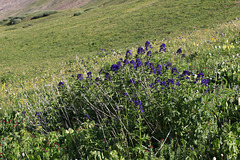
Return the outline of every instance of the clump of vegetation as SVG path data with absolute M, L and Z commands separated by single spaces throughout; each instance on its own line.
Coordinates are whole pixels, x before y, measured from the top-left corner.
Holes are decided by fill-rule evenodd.
M 9 25 L 14 25 L 22 22 L 22 20 L 26 17 L 24 16 L 17 16 L 13 17 L 9 17 L 10 21 L 6 24 Z
M 6 18 L 1 21 L 6 22 L 9 20 L 9 19 L 10 18 Z
M 83 11 L 85 12 L 89 11 L 96 8 L 98 7 L 91 7 L 86 9 Z
M 75 15 L 72 16 L 78 16 L 84 13 L 84 11 L 79 11 L 73 14 Z
M 10 25 L 14 25 L 20 23 L 21 23 L 22 20 L 20 19 L 11 19 L 9 23 L 7 24 Z
M 22 28 L 26 28 L 34 25 L 32 24 L 27 24 L 23 26 L 22 27 Z
M 42 11 L 35 13 L 37 14 L 30 19 L 36 19 L 44 17 L 57 13 L 57 11 L 52 10 L 48 10 L 46 11 Z
M 16 30 L 18 28 L 14 27 L 10 27 L 10 28 L 5 29 L 5 31 Z

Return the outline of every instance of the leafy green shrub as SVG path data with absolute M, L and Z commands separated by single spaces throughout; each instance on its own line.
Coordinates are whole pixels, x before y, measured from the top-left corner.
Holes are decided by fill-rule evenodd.
M 72 16 L 78 16 L 84 13 L 84 11 L 79 11 L 73 14 L 75 15 Z
M 31 20 L 34 19 L 36 19 L 44 17 L 57 13 L 57 11 L 53 11 L 49 10 L 50 11 L 43 11 L 37 12 L 37 14 L 31 18 Z
M 9 23 L 6 24 L 8 25 L 14 25 L 20 23 L 21 23 L 21 21 L 26 17 L 24 16 L 17 16 L 13 17 L 7 17 L 10 19 Z
M 86 9 L 83 11 L 85 12 L 89 11 L 96 8 L 98 7 L 91 7 Z
M 218 134 L 217 123 L 213 117 L 209 116 L 213 108 L 208 108 L 204 104 L 210 102 L 214 97 L 210 89 L 213 85 L 206 76 L 202 72 L 198 71 L 194 73 L 190 71 L 176 68 L 170 63 L 168 58 L 163 56 L 163 52 L 166 52 L 166 47 L 163 43 L 160 48 L 160 53 L 139 47 L 136 57 L 128 50 L 124 61 L 120 61 L 102 69 L 99 76 L 94 76 L 90 71 L 86 71 L 86 78 L 83 74 L 79 74 L 74 78 L 59 83 L 59 89 L 60 93 L 59 100 L 51 105 L 58 114 L 56 122 L 60 122 L 64 125 L 66 129 L 71 128 L 77 123 L 82 123 L 89 119 L 94 122 L 96 129 L 100 128 L 104 134 L 96 131 L 95 133 L 100 139 L 104 140 L 121 155 L 125 157 L 131 158 L 135 157 L 142 158 L 150 152 L 155 154 L 155 156 L 168 159 L 173 156 L 179 159 L 183 158 L 197 158 L 200 154 L 204 160 L 214 155 L 214 152 L 206 153 L 203 148 L 208 145 L 207 151 L 212 147 L 210 142 L 215 139 Z M 88 153 L 93 153 L 93 148 L 84 151 Z M 150 45 L 148 41 L 146 48 Z M 147 148 L 149 140 L 151 143 Z M 210 130 L 206 132 L 206 127 Z M 185 152 L 184 157 L 181 152 Z M 181 54 L 180 49 L 177 53 Z M 88 66 L 87 62 L 84 66 Z M 99 144 L 97 142 L 92 145 Z M 158 149 L 162 147 L 162 151 Z M 101 153 L 106 155 L 106 152 Z
M 27 24 L 23 26 L 22 27 L 22 28 L 26 28 L 34 25 L 32 24 Z
M 8 24 L 9 25 L 14 25 L 20 23 L 21 23 L 22 20 L 17 18 L 15 19 L 14 17 L 13 20 L 12 18 Z

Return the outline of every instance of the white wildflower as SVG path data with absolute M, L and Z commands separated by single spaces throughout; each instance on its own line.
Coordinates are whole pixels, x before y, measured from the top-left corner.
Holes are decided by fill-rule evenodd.
M 209 53 L 209 56 L 211 56 L 211 53 Z

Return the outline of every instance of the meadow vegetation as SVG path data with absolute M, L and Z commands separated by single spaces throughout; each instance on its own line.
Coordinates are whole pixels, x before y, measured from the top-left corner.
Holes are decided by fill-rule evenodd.
M 191 21 L 196 22 L 191 17 L 191 8 L 187 9 L 187 4 L 186 9 L 189 23 L 184 26 L 184 21 L 179 19 L 179 25 L 172 27 L 173 23 L 164 18 L 160 23 L 166 23 L 165 29 L 172 34 L 162 33 L 163 38 L 155 40 L 157 31 L 153 31 L 149 28 L 159 25 L 152 20 L 141 18 L 143 26 L 146 19 L 148 26 L 139 28 L 138 21 L 132 21 L 125 30 L 126 34 L 120 34 L 123 25 L 117 24 L 117 37 L 106 32 L 113 30 L 115 26 L 110 26 L 101 33 L 97 34 L 93 26 L 91 34 L 96 33 L 95 42 L 85 39 L 79 47 L 86 47 L 79 49 L 75 61 L 70 58 L 57 66 L 62 69 L 53 71 L 41 67 L 41 74 L 33 74 L 27 77 L 15 74 L 10 72 L 1 77 L 1 90 L 0 157 L 7 159 L 126 159 L 214 159 L 240 159 L 240 143 L 239 108 L 240 104 L 239 89 L 240 73 L 239 68 L 240 34 L 239 29 L 240 23 L 238 19 L 218 24 L 208 23 L 214 19 L 219 22 L 214 12 L 213 19 L 204 17 L 204 13 L 196 17 L 203 27 L 197 25 L 194 29 L 186 27 L 191 25 Z M 151 15 L 157 5 L 163 5 L 162 14 L 169 5 L 169 11 L 176 6 L 175 11 L 187 1 L 181 4 L 176 1 L 150 1 L 123 1 L 102 1 L 107 8 L 103 17 L 100 7 L 83 12 L 81 16 L 73 16 L 76 10 L 71 11 L 71 18 L 90 18 L 88 23 L 97 21 L 93 18 L 99 16 L 106 20 L 98 20 L 98 25 L 107 22 L 110 14 L 117 13 L 115 4 L 127 13 L 115 18 L 122 20 L 121 24 L 126 24 L 128 18 L 127 14 L 131 13 L 135 19 L 140 8 L 144 16 Z M 64 53 L 71 40 L 66 36 L 66 44 L 60 42 L 63 35 L 54 33 L 52 40 L 62 45 L 63 52 L 57 46 L 55 52 Z M 227 7 L 233 5 L 232 1 L 203 1 L 204 6 L 199 11 L 210 7 L 212 12 L 215 2 Z M 18 31 L 31 30 L 38 25 L 45 26 L 37 20 L 32 20 L 33 26 L 25 28 L 17 28 Z M 229 7 L 227 15 L 222 11 L 220 16 L 233 17 L 236 12 Z M 59 15 L 65 16 L 64 11 L 51 16 L 52 21 L 48 21 L 49 25 L 53 24 Z M 70 18 L 71 23 L 61 34 L 66 34 L 68 29 L 75 26 Z M 25 48 L 26 56 L 38 57 L 29 55 L 31 48 Z M 43 55 L 39 55 L 39 61 L 49 59 L 48 55 L 41 59 Z M 177 30 L 181 27 L 185 27 L 182 34 Z M 136 26 L 140 29 L 135 32 L 131 28 Z M 20 40 L 14 42 L 18 48 Z M 58 20 L 59 24 L 67 25 L 60 21 L 64 18 Z M 57 32 L 58 25 L 56 25 L 53 32 Z M 148 2 L 149 11 L 144 7 Z M 38 48 L 34 51 L 41 52 L 42 48 Z M 17 36 L 23 34 L 12 31 Z M 50 52 L 54 49 L 44 48 Z M 91 47 L 87 47 L 86 43 L 90 43 Z M 133 8 L 137 3 L 139 8 Z M 1 31 L 6 34 L 11 31 Z M 98 47 L 103 47 L 96 53 Z M 97 27 L 96 23 L 90 25 Z M 98 39 L 100 35 L 105 38 Z M 15 49 L 10 49 L 13 54 Z M 67 34 L 70 38 L 74 36 Z M 217 13 L 219 8 L 215 8 Z M 8 37 L 13 34 L 8 33 Z

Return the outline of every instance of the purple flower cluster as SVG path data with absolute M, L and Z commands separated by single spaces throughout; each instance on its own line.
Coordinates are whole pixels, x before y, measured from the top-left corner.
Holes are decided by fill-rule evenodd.
M 166 46 L 163 42 L 162 45 L 161 44 L 159 52 L 163 51 L 166 52 Z
M 182 57 L 186 57 L 186 55 L 182 53 L 182 49 L 180 48 L 179 48 L 176 53 L 180 55 L 182 55 Z
M 137 108 L 138 106 L 139 108 L 139 110 L 143 113 L 144 112 L 142 104 L 143 103 L 139 100 L 135 100 L 137 101 L 132 100 Z
M 144 49 L 140 46 L 137 51 L 137 54 L 144 54 L 145 53 Z
M 132 89 L 134 87 L 141 88 L 141 91 L 145 89 L 144 85 L 145 83 L 151 90 L 152 93 L 155 89 L 158 94 L 162 89 L 164 93 L 169 89 L 179 89 L 182 84 L 183 87 L 184 82 L 182 81 L 187 80 L 191 84 L 197 81 L 201 81 L 202 86 L 206 86 L 206 87 L 210 84 L 209 80 L 205 78 L 204 74 L 202 72 L 198 71 L 196 75 L 197 79 L 194 79 L 194 74 L 188 70 L 184 70 L 182 73 L 175 67 L 169 61 L 164 63 L 160 61 L 154 61 L 154 54 L 150 51 L 151 45 L 148 40 L 145 44 L 145 48 L 139 47 L 137 51 L 137 55 L 133 59 L 133 55 L 129 49 L 126 51 L 126 55 L 125 60 L 121 59 L 116 64 L 112 64 L 109 70 L 103 69 L 99 72 L 101 76 L 100 77 L 96 77 L 95 82 L 92 81 L 91 83 L 98 83 L 96 84 L 104 83 L 104 81 L 108 81 L 107 84 L 114 84 L 116 77 L 120 78 L 118 82 L 122 82 L 124 86 L 127 86 Z M 136 95 L 133 95 L 131 90 L 125 90 L 125 92 L 121 91 L 120 95 L 122 95 L 126 100 L 130 100 L 132 104 L 134 104 L 143 114 L 144 110 L 141 100 L 132 100 L 136 98 Z M 140 79 L 135 78 L 136 76 L 130 78 L 124 77 L 124 74 L 130 71 L 137 75 L 142 74 L 140 75 L 144 77 Z M 160 48 L 159 52 L 166 52 L 166 46 L 163 42 Z M 80 81 L 84 79 L 82 74 L 78 74 L 76 79 Z M 90 72 L 87 73 L 86 81 L 90 80 L 87 78 L 92 78 L 93 74 Z M 58 87 L 64 87 L 64 82 L 59 82 Z M 183 55 L 180 47 L 177 51 L 178 54 Z M 89 119 L 89 116 L 87 114 L 83 117 Z M 147 55 L 143 56 L 145 52 L 147 52 Z M 142 84 L 142 80 L 146 80 L 146 81 Z M 86 90 L 86 87 L 82 88 Z
M 145 46 L 146 51 L 148 50 L 148 46 L 150 48 L 152 48 L 150 42 L 148 41 L 146 41 Z

